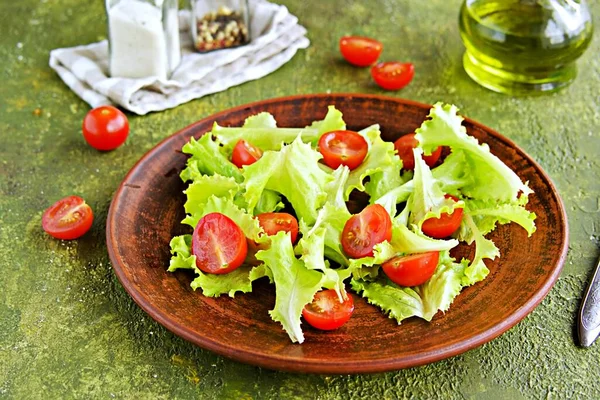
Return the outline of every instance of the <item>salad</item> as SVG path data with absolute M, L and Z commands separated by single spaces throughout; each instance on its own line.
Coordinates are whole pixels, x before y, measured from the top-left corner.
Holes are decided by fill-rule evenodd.
M 394 143 L 382 141 L 379 125 L 369 126 L 358 132 L 348 131 L 341 112 L 331 105 L 325 117 L 304 128 L 280 128 L 271 114 L 264 112 L 247 118 L 242 127 L 222 127 L 215 123 L 212 131 L 185 144 L 182 151 L 190 156 L 180 178 L 187 183 L 184 223 L 193 228 L 193 233 L 174 237 L 170 243 L 172 257 L 168 270 L 191 269 L 196 275 L 190 286 L 207 297 L 251 292 L 253 281 L 265 277 L 275 286 L 276 300 L 270 316 L 282 325 L 292 342 L 303 342 L 302 320 L 319 329 L 335 329 L 347 321 L 353 310 L 351 291 L 361 296 L 398 322 L 414 316 L 430 321 L 438 311 L 445 312 L 462 289 L 483 280 L 489 272 L 484 260 L 499 257 L 499 249 L 485 236 L 499 224 L 515 222 L 531 235 L 535 230 L 535 215 L 525 208 L 532 190 L 485 145 L 468 135 L 455 106 L 438 103 L 431 110 L 428 118 L 414 134 L 404 136 Z M 462 241 L 475 246 L 474 259 L 455 260 L 449 252 Z M 369 199 L 364 209 L 356 209 L 356 194 Z

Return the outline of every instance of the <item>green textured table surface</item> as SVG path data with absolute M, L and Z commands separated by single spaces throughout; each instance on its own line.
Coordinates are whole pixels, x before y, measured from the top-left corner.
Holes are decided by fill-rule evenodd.
M 455 398 L 459 399 L 596 398 L 600 395 L 600 342 L 586 350 L 574 345 L 576 316 L 582 292 L 598 255 L 600 191 L 598 172 L 600 106 L 600 44 L 596 40 L 580 61 L 580 75 L 575 83 L 559 94 L 532 98 L 512 98 L 492 93 L 471 82 L 460 66 L 463 49 L 457 27 L 459 0 L 306 1 L 282 0 L 307 28 L 312 44 L 272 75 L 166 111 L 141 117 L 130 116 L 131 134 L 126 144 L 112 153 L 99 153 L 85 144 L 79 126 L 89 106 L 72 93 L 48 66 L 49 50 L 94 42 L 105 37 L 105 19 L 102 2 L 95 0 L 3 0 L 0 4 L 0 300 L 0 398 L 20 399 L 97 398 L 209 399 L 320 398 Z M 379 38 L 385 45 L 384 59 L 410 60 L 416 64 L 416 79 L 403 91 L 385 94 L 431 103 L 439 100 L 457 104 L 463 114 L 494 128 L 516 142 L 540 163 L 553 179 L 565 203 L 569 219 L 571 242 L 568 258 L 560 279 L 539 307 L 514 328 L 492 342 L 453 358 L 423 367 L 382 374 L 351 376 L 298 375 L 260 369 L 225 359 L 187 343 L 150 319 L 128 296 L 111 270 L 105 243 L 105 221 L 111 198 L 122 178 L 139 157 L 165 137 L 199 119 L 226 108 L 255 100 L 300 93 L 335 92 L 383 93 L 371 81 L 368 71 L 341 63 L 336 43 L 342 34 L 362 34 Z M 95 210 L 96 219 L 90 233 L 79 241 L 62 242 L 51 239 L 41 229 L 41 212 L 54 201 L 69 194 L 83 195 Z M 592 1 L 592 13 L 600 17 L 600 3 Z

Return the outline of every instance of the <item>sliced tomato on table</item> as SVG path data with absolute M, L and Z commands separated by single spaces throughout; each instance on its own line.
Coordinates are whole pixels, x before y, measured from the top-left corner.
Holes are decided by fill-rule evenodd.
M 389 62 L 382 62 L 371 67 L 371 74 L 375 82 L 382 88 L 388 90 L 397 90 L 401 89 L 410 83 L 414 76 L 414 65 L 411 63 Z
M 51 206 L 43 213 L 42 220 L 42 226 L 45 232 L 58 239 L 69 240 L 77 239 L 86 233 L 92 225 L 93 221 L 93 212 L 90 206 L 80 196 L 69 196 L 58 201 Z
M 274 235 L 281 231 L 289 232 L 292 243 L 295 243 L 298 235 L 299 228 L 297 219 L 291 214 L 283 212 L 273 212 L 271 213 L 265 213 L 257 215 L 258 222 L 268 236 Z
M 318 144 L 319 151 L 323 156 L 323 160 L 327 166 L 336 169 L 341 165 L 345 165 L 351 170 L 357 168 L 364 160 L 368 151 L 368 144 L 364 137 L 355 131 L 345 130 L 338 130 L 324 133 L 320 138 Z
M 390 216 L 383 206 L 377 204 L 373 204 L 366 207 L 359 213 L 352 216 L 346 223 L 343 229 L 341 239 L 342 248 L 347 255 L 353 258 L 361 258 L 373 255 L 373 249 L 375 245 L 387 240 L 391 240 L 392 234 L 392 222 Z
M 442 213 L 439 218 L 430 218 L 424 221 L 421 227 L 423 233 L 433 238 L 442 239 L 452 235 L 460 226 L 462 220 L 463 212 L 463 208 L 457 208 L 451 213 Z M 451 195 L 445 195 L 446 198 L 450 198 L 457 202 L 458 202 L 458 198 Z
M 98 150 L 106 151 L 115 149 L 124 143 L 128 136 L 129 132 L 129 123 L 125 114 L 115 107 L 111 106 L 100 106 L 89 111 L 86 115 L 83 122 L 82 127 L 83 136 L 88 144 Z
M 403 163 L 403 169 L 408 170 L 414 170 L 415 164 L 413 149 L 417 147 L 419 143 L 415 137 L 415 133 L 411 133 L 402 136 L 394 142 L 394 146 Z M 442 148 L 441 146 L 435 149 L 430 155 L 423 155 L 423 159 L 429 167 L 433 167 L 441 156 Z
M 377 61 L 382 51 L 383 47 L 382 43 L 376 40 L 367 37 L 353 36 L 345 36 L 340 39 L 339 46 L 343 56 L 350 64 L 361 67 L 365 67 L 371 65 Z
M 217 274 L 224 274 L 232 271 L 241 266 L 245 259 L 248 251 L 246 238 L 242 230 L 235 222 L 225 215 L 220 213 L 209 213 L 200 219 L 194 230 L 192 238 L 192 254 L 196 256 L 196 265 L 202 272 Z
M 240 139 L 234 147 L 232 154 L 232 163 L 236 165 L 239 169 L 245 165 L 250 165 L 257 161 L 262 157 L 262 151 L 261 149 L 242 139 Z
M 354 304 L 353 299 L 350 293 L 346 293 L 346 298 L 341 302 L 335 290 L 328 289 L 317 292 L 312 302 L 305 306 L 302 312 L 302 315 L 306 322 L 315 328 L 322 330 L 331 330 L 339 328 L 349 320 L 354 310 Z
M 439 260 L 439 251 L 422 253 L 396 257 L 389 260 L 382 265 L 383 270 L 390 280 L 401 286 L 409 287 L 421 285 L 431 278 L 437 267 Z

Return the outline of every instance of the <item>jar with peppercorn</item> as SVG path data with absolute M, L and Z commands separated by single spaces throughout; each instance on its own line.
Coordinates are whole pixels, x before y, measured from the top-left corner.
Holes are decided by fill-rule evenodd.
M 192 21 L 191 28 L 194 45 L 197 51 L 204 52 L 235 47 L 246 44 L 250 41 L 249 30 L 249 8 L 247 0 L 191 0 Z

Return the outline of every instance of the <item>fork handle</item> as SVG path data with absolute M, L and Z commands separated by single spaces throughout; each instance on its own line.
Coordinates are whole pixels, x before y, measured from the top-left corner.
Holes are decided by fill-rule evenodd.
M 598 336 L 600 333 L 600 275 L 599 271 L 600 267 L 600 260 L 599 260 L 592 279 L 589 284 L 580 309 L 578 329 L 580 344 L 585 347 L 590 346 Z

